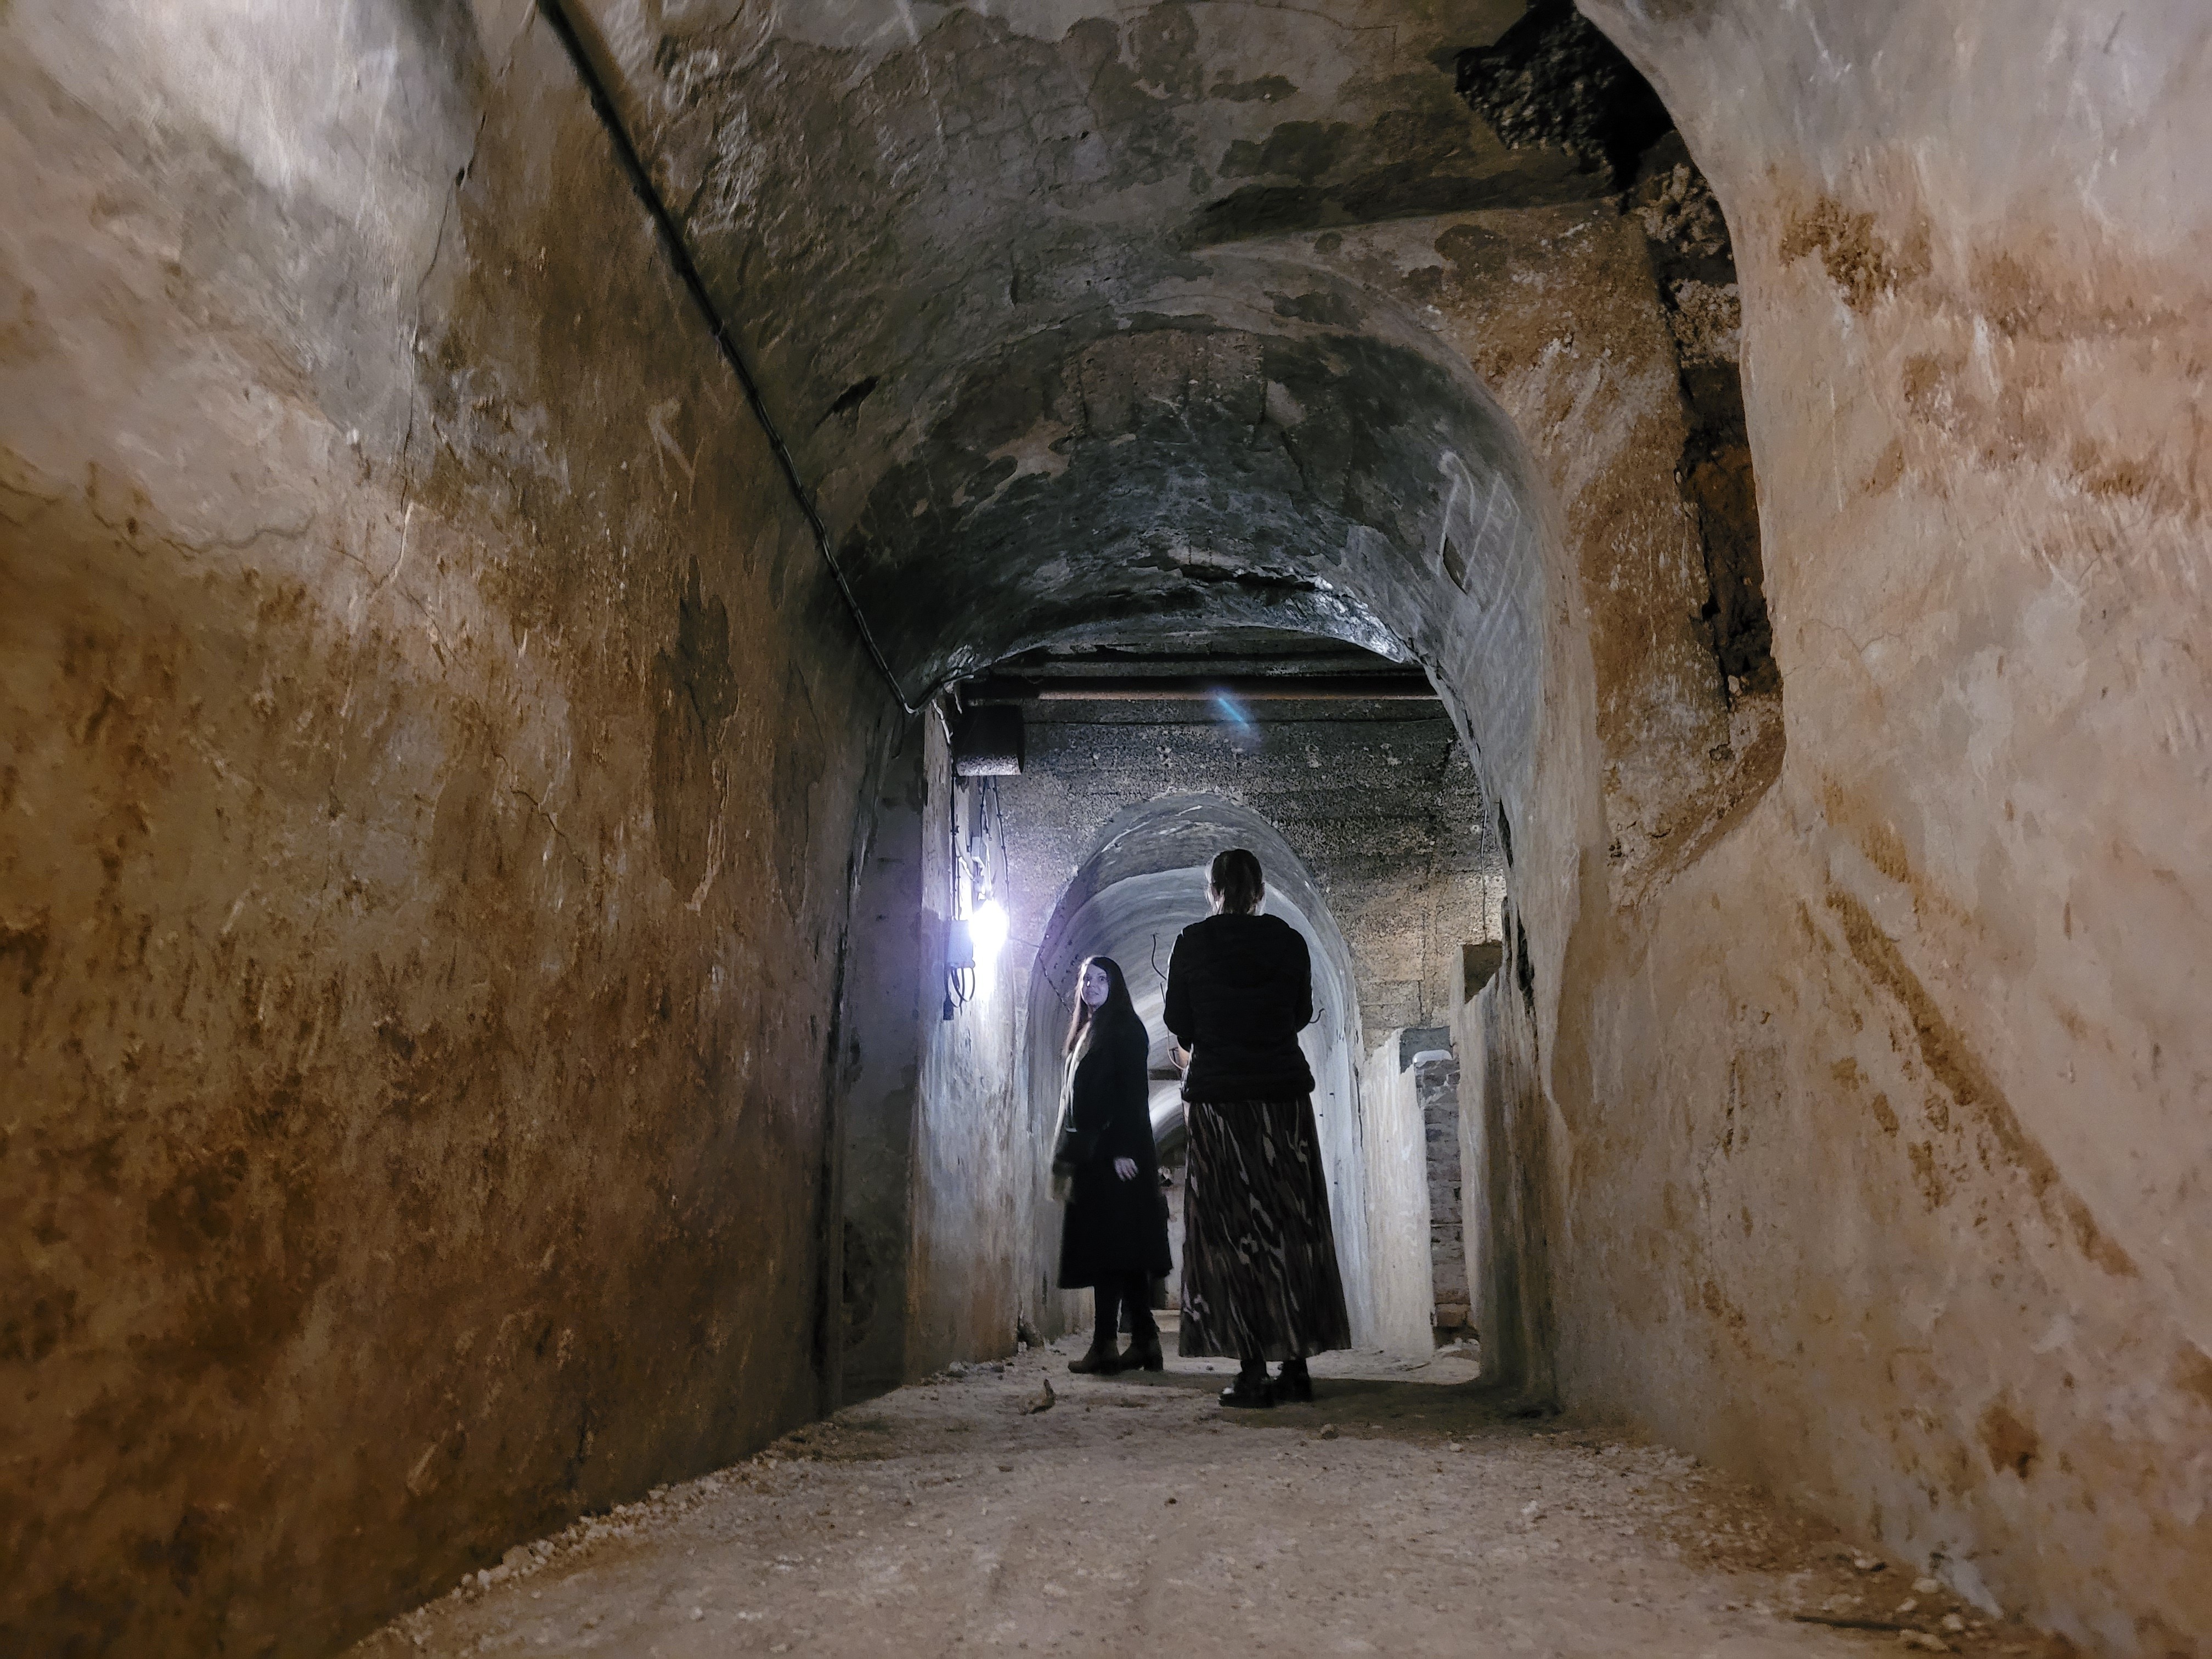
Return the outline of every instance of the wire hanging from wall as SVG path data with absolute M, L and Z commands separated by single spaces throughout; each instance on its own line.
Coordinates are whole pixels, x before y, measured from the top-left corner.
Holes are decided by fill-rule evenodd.
M 1004 911 L 996 890 L 1005 855 L 1006 836 L 995 779 L 988 776 L 964 779 L 956 776 L 951 782 L 945 821 L 951 872 L 945 954 L 946 988 L 940 1017 L 946 1023 L 979 994 L 979 971 L 986 949 L 994 957 L 1004 942 Z M 964 782 L 973 789 L 966 806 L 967 832 L 964 848 L 962 835 L 962 788 Z M 991 932 L 988 945 L 979 934 Z M 993 924 L 991 930 L 978 927 L 981 921 Z

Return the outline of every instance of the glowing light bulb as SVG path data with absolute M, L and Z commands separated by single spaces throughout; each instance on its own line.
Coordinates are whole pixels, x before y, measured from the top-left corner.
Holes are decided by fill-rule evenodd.
M 979 965 L 994 962 L 1008 938 L 1009 919 L 1004 907 L 996 899 L 987 899 L 976 907 L 970 920 L 970 932 Z

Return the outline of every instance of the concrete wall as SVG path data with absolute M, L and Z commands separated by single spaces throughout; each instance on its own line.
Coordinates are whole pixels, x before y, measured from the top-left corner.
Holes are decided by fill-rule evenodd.
M 1359 1013 L 1340 952 L 1328 949 L 1334 927 L 1324 910 L 1318 920 L 1279 896 L 1271 896 L 1271 909 L 1305 936 L 1315 966 L 1316 1019 L 1299 1037 L 1316 1084 L 1311 1098 L 1327 1179 L 1332 1223 L 1353 1340 L 1358 1346 L 1372 1344 L 1378 1324 L 1373 1297 L 1364 1288 L 1374 1282 L 1375 1237 L 1369 1225 L 1368 1175 L 1358 1078 Z
M 1400 1032 L 1392 1030 L 1368 1054 L 1361 1067 L 1360 1080 L 1367 1229 L 1370 1243 L 1369 1272 L 1374 1314 L 1365 1340 L 1389 1352 L 1425 1357 L 1433 1351 L 1426 1137 L 1412 1072 L 1401 1065 Z
M 578 1511 L 728 1460 L 817 1409 L 830 1369 L 816 1339 L 835 1267 L 828 1072 L 856 801 L 888 708 L 739 388 L 658 246 L 562 51 L 526 5 L 20 3 L 0 21 L 0 1019 L 12 1072 L 0 1162 L 0 1646 L 15 1652 L 322 1653 Z

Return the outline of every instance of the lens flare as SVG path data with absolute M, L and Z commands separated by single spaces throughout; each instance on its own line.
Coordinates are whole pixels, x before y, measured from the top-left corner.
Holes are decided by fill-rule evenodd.
M 1009 920 L 1004 907 L 996 899 L 987 899 L 977 906 L 970 920 L 970 932 L 979 966 L 994 962 L 1008 938 Z
M 1256 752 L 1261 744 L 1260 728 L 1249 713 L 1237 701 L 1224 691 L 1215 693 L 1212 700 L 1213 707 L 1226 728 L 1230 744 L 1239 752 L 1247 754 Z

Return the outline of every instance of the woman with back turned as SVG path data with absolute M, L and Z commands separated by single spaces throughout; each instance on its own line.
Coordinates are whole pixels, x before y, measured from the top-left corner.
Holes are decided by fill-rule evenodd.
M 1184 1356 L 1235 1353 L 1241 1372 L 1220 1398 L 1225 1407 L 1270 1407 L 1277 1399 L 1312 1400 L 1306 1357 L 1351 1343 L 1310 1093 L 1315 1085 L 1297 1036 L 1313 1018 L 1309 952 L 1301 934 L 1280 919 L 1259 914 L 1264 894 L 1262 870 L 1251 851 L 1236 848 L 1213 859 L 1207 887 L 1214 914 L 1180 934 L 1170 964 L 1164 1021 L 1189 1056 L 1183 1085 L 1188 1135 L 1180 1352 Z M 1282 1362 L 1278 1377 L 1267 1377 L 1267 1360 Z
M 1121 970 L 1112 958 L 1098 956 L 1086 961 L 1079 978 L 1077 1007 L 1066 1041 L 1067 1092 L 1054 1151 L 1054 1185 L 1066 1197 L 1059 1279 L 1060 1288 L 1094 1287 L 1096 1317 L 1091 1350 L 1068 1367 L 1078 1373 L 1109 1373 L 1126 1368 L 1164 1369 L 1164 1355 L 1148 1297 L 1149 1280 L 1171 1271 L 1165 1213 L 1149 1109 L 1149 1036 L 1132 1002 Z M 1116 1353 L 1121 1310 L 1130 1313 L 1133 1344 L 1126 1354 Z

